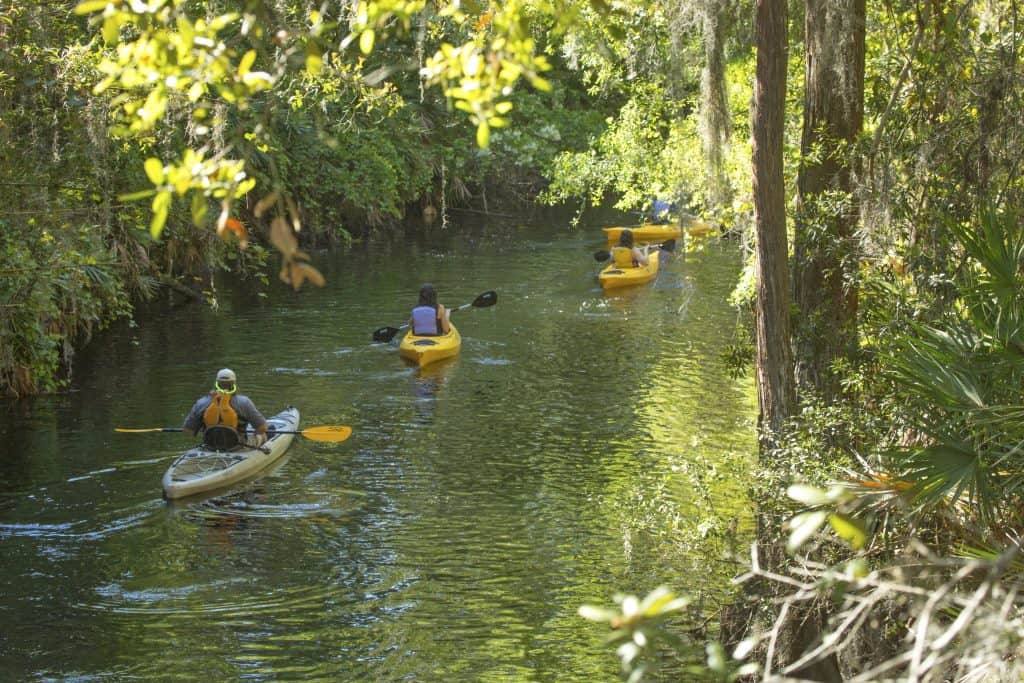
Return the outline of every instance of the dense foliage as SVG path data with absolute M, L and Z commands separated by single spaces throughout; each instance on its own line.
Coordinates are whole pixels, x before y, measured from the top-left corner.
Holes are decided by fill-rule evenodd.
M 76 8 L 38 3 L 6 9 L 0 17 L 0 31 L 8 48 L 0 52 L 0 197 L 0 238 L 5 244 L 0 291 L 0 392 L 15 395 L 56 389 L 68 376 L 74 345 L 164 287 L 187 296 L 213 298 L 208 281 L 216 268 L 264 269 L 269 254 L 257 245 L 271 243 L 281 255 L 280 277 L 296 287 L 323 279 L 305 260 L 300 242 L 352 239 L 459 203 L 532 198 L 558 149 L 582 148 L 614 106 L 612 98 L 589 99 L 571 72 L 550 81 L 539 76 L 549 66 L 539 47 L 556 48 L 558 20 L 545 12 L 531 14 L 517 5 L 476 14 L 413 3 L 376 3 L 358 11 L 343 5 L 330 17 L 311 5 L 255 2 L 86 2 Z M 520 76 L 539 90 L 514 88 Z
M 347 239 L 389 225 L 414 210 L 497 196 L 600 203 L 642 212 L 654 196 L 672 199 L 686 212 L 706 215 L 745 238 L 752 212 L 749 103 L 756 92 L 751 2 L 699 0 L 655 4 L 587 2 L 430 3 L 383 0 L 324 10 L 301 3 L 89 1 L 76 13 L 43 4 L 9 7 L 0 17 L 0 34 L 11 48 L 0 52 L 0 391 L 14 394 L 54 389 L 70 362 L 72 345 L 164 286 L 186 291 L 213 267 L 264 267 L 267 251 L 238 252 L 247 241 L 270 241 L 282 255 L 281 278 L 296 286 L 322 277 L 304 261 L 299 239 Z M 1016 2 L 917 3 L 895 0 L 867 5 L 791 2 L 783 166 L 790 228 L 826 269 L 836 299 L 855 293 L 854 331 L 830 324 L 828 298 L 794 311 L 801 334 L 852 338 L 824 369 L 842 390 L 822 396 L 805 383 L 787 432 L 776 435 L 759 488 L 765 549 L 787 516 L 791 561 L 754 562 L 748 580 L 783 587 L 760 602 L 737 649 L 709 646 L 709 664 L 724 680 L 748 674 L 755 657 L 764 675 L 796 676 L 825 661 L 848 677 L 963 678 L 976 669 L 1019 679 L 1015 656 L 1021 642 L 1020 562 L 1021 410 L 1024 244 L 1018 218 L 1024 193 L 1020 16 Z M 819 55 L 802 28 L 830 26 L 841 32 L 865 21 L 863 89 L 850 95 L 863 110 L 863 130 L 846 140 L 802 127 L 808 100 L 823 84 L 805 75 L 806 57 Z M 618 610 L 586 610 L 619 631 L 626 674 L 636 676 L 651 639 L 672 636 L 662 625 L 687 602 L 660 590 L 645 599 L 621 598 Z M 851 182 L 819 185 L 812 196 L 798 181 L 803 171 L 835 167 Z M 822 628 L 781 646 L 790 613 Z M 754 290 L 747 279 L 737 294 L 747 334 Z M 821 362 L 811 342 L 799 345 L 797 365 Z M 742 340 L 730 352 L 737 366 L 752 354 Z M 855 217 L 855 230 L 835 232 L 839 215 Z M 839 63 L 836 78 L 862 74 L 854 65 Z M 888 625 L 881 634 L 869 634 L 871 620 Z

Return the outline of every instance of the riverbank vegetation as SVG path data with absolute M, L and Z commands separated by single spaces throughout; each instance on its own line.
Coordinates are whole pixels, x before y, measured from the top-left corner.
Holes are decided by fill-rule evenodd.
M 6 9 L 0 31 L 13 49 L 0 53 L 3 150 L 0 223 L 0 390 L 17 394 L 54 389 L 67 374 L 74 343 L 166 287 L 201 297 L 211 268 L 259 268 L 281 260 L 281 278 L 297 285 L 320 277 L 301 257 L 304 243 L 367 237 L 411 215 L 445 215 L 456 204 L 485 207 L 501 198 L 589 204 L 613 200 L 620 209 L 641 211 L 655 194 L 713 221 L 749 250 L 751 278 L 737 292 L 742 334 L 727 354 L 737 371 L 753 370 L 760 406 L 759 530 L 743 592 L 708 631 L 708 666 L 724 678 L 751 675 L 829 680 L 1020 678 L 1021 612 L 1020 423 L 1024 341 L 1021 98 L 1024 93 L 1019 7 L 1012 1 L 950 3 L 697 0 L 662 4 L 582 2 L 427 5 L 383 0 L 327 13 L 301 3 L 153 3 L 85 2 L 79 15 L 55 6 Z M 586 614 L 617 628 L 626 674 L 635 674 L 686 601 L 658 592 Z M 278 251 L 239 247 L 250 240 Z

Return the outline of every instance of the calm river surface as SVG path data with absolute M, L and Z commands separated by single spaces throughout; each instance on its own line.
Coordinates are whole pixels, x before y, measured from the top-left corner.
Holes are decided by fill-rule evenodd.
M 721 346 L 732 341 L 735 313 L 726 302 L 742 261 L 734 243 L 712 244 L 699 253 L 664 259 L 657 283 L 606 297 L 597 284 L 593 251 L 604 247 L 599 220 L 570 231 L 564 219 L 506 221 L 463 215 L 460 225 L 311 256 L 328 279 L 328 287 L 294 292 L 275 281 L 268 288 L 253 282 L 218 281 L 219 311 L 198 303 L 143 312 L 137 327 L 121 324 L 99 335 L 76 358 L 73 390 L 61 395 L 0 403 L 4 455 L 0 464 L 0 680 L 617 681 L 620 667 L 603 628 L 576 616 L 581 603 L 610 605 L 616 591 L 644 594 L 661 583 L 697 598 L 691 618 L 701 623 L 718 609 L 733 568 L 720 557 L 730 538 L 742 546 L 751 533 L 745 480 L 755 450 L 753 381 L 731 379 L 719 359 Z M 354 435 L 340 446 L 297 438 L 279 468 L 241 490 L 173 506 L 162 499 L 160 479 L 167 465 L 191 443 L 181 434 L 117 434 L 114 427 L 178 427 L 192 402 L 210 388 L 217 368 L 234 368 L 242 391 L 268 416 L 291 404 L 301 409 L 301 426 L 352 425 Z M 399 358 L 396 344 L 371 344 L 372 330 L 404 322 L 423 281 L 435 283 L 442 303 L 454 307 L 494 288 L 499 304 L 452 315 L 464 338 L 460 357 L 420 372 Z M 687 677 L 679 662 L 663 661 L 658 677 Z M 707 522 L 711 509 L 726 522 Z

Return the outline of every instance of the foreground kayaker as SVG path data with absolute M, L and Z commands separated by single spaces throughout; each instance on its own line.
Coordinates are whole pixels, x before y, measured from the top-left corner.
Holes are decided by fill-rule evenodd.
M 618 243 L 612 250 L 613 263 L 616 268 L 627 268 L 644 266 L 648 265 L 648 256 L 641 250 L 635 246 L 631 229 L 624 229 L 620 234 Z
M 444 306 L 437 302 L 437 294 L 432 284 L 426 283 L 420 288 L 418 305 L 413 308 L 409 324 L 414 335 L 419 336 L 430 336 L 445 335 L 450 332 L 449 316 Z
M 196 401 L 183 423 L 183 432 L 191 437 L 202 432 L 205 445 L 222 450 L 226 450 L 240 444 L 259 447 L 267 442 L 268 422 L 248 397 L 237 393 L 236 375 L 232 370 L 224 368 L 217 373 L 214 390 Z M 250 425 L 254 428 L 251 435 L 246 428 Z

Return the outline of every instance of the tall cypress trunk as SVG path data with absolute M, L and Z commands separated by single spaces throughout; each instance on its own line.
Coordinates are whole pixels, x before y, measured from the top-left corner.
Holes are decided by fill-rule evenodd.
M 700 11 L 702 23 L 702 38 L 705 62 L 701 79 L 701 94 L 699 115 L 702 144 L 706 166 L 706 181 L 708 188 L 708 202 L 713 209 L 731 204 L 732 194 L 725 166 L 725 158 L 730 138 L 731 116 L 728 103 L 725 70 L 725 39 L 729 25 L 729 0 L 706 0 Z
M 755 214 L 756 302 L 756 370 L 759 407 L 759 433 L 764 455 L 794 407 L 795 396 L 790 338 L 790 289 L 786 229 L 783 163 L 783 144 L 787 67 L 787 10 L 785 0 L 757 0 L 756 31 L 757 58 L 753 110 L 753 191 Z
M 796 329 L 797 373 L 800 386 L 816 389 L 827 402 L 839 395 L 838 381 L 829 370 L 836 359 L 850 355 L 857 348 L 856 321 L 858 298 L 856 279 L 858 260 L 854 234 L 859 211 L 853 195 L 853 146 L 862 129 L 864 110 L 865 26 L 865 0 L 806 0 L 806 48 L 805 97 L 794 250 L 794 296 L 801 315 Z

